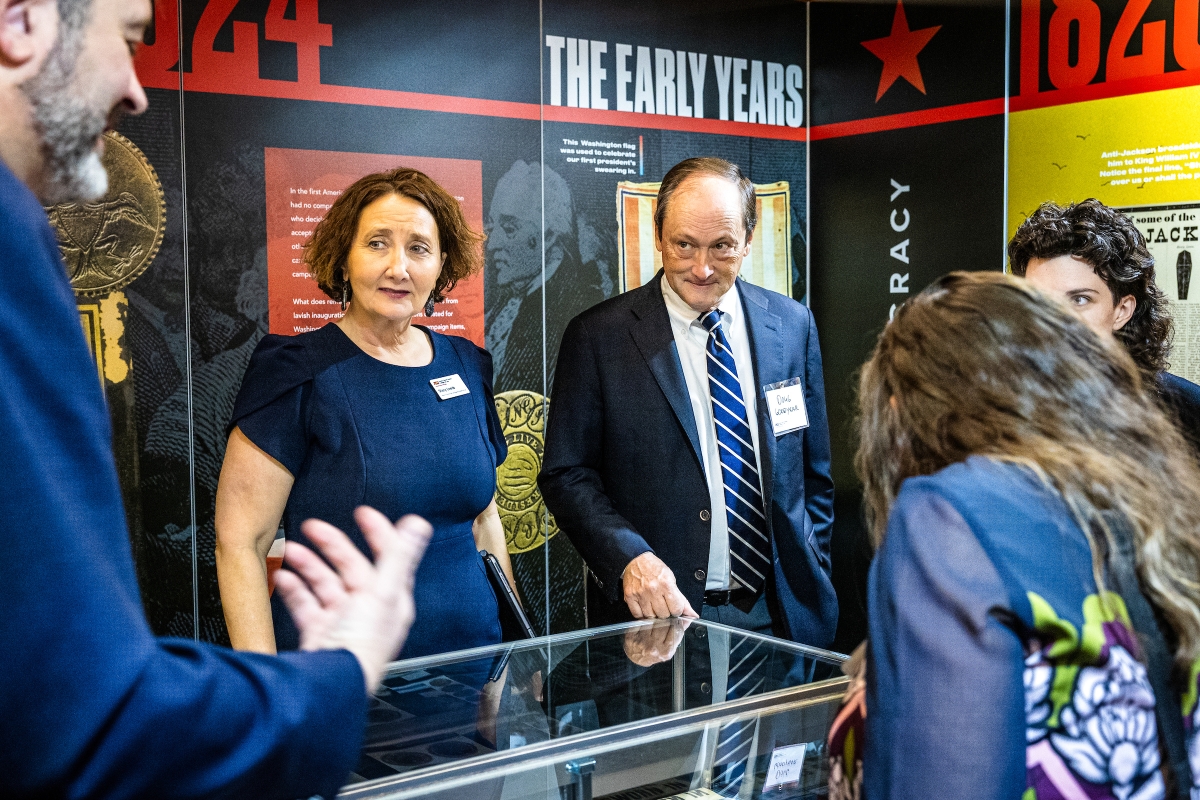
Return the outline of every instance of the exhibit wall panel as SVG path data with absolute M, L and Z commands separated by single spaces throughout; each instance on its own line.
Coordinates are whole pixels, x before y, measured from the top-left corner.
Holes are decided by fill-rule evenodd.
M 1004 158 L 1005 10 L 1003 3 L 888 2 L 811 3 L 812 118 L 811 123 L 811 306 L 821 335 L 836 491 L 832 574 L 841 607 L 836 649 L 848 653 L 865 635 L 865 585 L 871 550 L 862 519 L 861 488 L 854 471 L 857 373 L 895 309 L 937 277 L 953 270 L 998 270 L 1002 268 Z
M 196 359 L 224 323 L 226 339 L 239 333 L 227 318 L 213 323 L 206 307 L 192 304 L 196 276 L 212 279 L 207 269 L 197 273 L 189 268 L 188 202 L 184 112 L 181 94 L 179 4 L 156 3 L 152 24 L 135 62 L 145 81 L 150 108 L 144 115 L 124 118 L 119 133 L 108 133 L 103 159 L 109 174 L 109 191 L 98 203 L 65 204 L 48 209 L 74 289 L 85 335 L 93 352 L 110 411 L 114 453 L 126 511 L 132 550 L 147 617 L 156 633 L 175 636 L 221 638 L 224 633 L 200 612 L 203 580 L 197 580 L 197 566 L 203 559 L 204 504 L 195 494 L 197 469 L 212 469 L 202 449 L 197 459 L 194 398 Z
M 738 164 L 760 191 L 760 223 L 743 277 L 801 300 L 805 298 L 806 151 L 804 119 L 806 7 L 796 2 L 695 2 L 691 0 L 596 2 L 548 0 L 543 5 L 543 202 L 546 229 L 544 315 L 545 351 L 540 374 L 551 404 L 558 344 L 570 318 L 594 303 L 649 282 L 661 266 L 653 239 L 654 196 L 665 173 L 680 160 L 696 156 L 719 156 Z M 545 554 L 548 607 L 555 631 L 583 625 L 583 560 L 550 520 Z M 510 354 L 504 353 L 496 389 L 528 388 L 536 376 L 509 372 Z M 495 358 L 502 329 L 489 326 L 489 346 Z
M 951 269 L 1001 269 L 1006 238 L 1040 201 L 1095 198 L 1130 211 L 1151 244 L 1178 328 L 1171 369 L 1193 380 L 1200 378 L 1200 290 L 1192 288 L 1200 178 L 1200 37 L 1198 0 L 1085 0 L 1064 6 L 1047 0 L 879 2 L 513 0 L 509 1 L 183 0 L 155 5 L 155 25 L 137 59 L 152 109 L 119 129 L 152 168 L 163 191 L 161 220 L 138 194 L 145 226 L 114 195 L 106 199 L 101 227 L 59 213 L 59 229 L 85 239 L 109 223 L 144 228 L 159 249 L 129 274 L 80 292 L 81 319 L 92 338 L 114 419 L 114 441 L 146 609 L 157 632 L 224 639 L 214 567 L 213 505 L 229 414 L 249 356 L 264 333 L 294 334 L 336 319 L 341 309 L 306 278 L 297 251 L 336 192 L 363 173 L 405 164 L 426 170 L 461 198 L 469 219 L 488 233 L 482 275 L 461 285 L 426 324 L 487 346 L 494 358 L 499 406 L 512 454 L 498 475 L 498 499 L 519 584 L 539 631 L 567 630 L 584 624 L 582 561 L 546 511 L 535 486 L 560 337 L 569 319 L 589 306 L 647 282 L 660 266 L 653 239 L 654 194 L 667 168 L 690 155 L 721 155 L 743 166 L 760 191 L 760 227 L 745 276 L 811 305 L 821 333 L 837 490 L 833 577 L 843 606 L 839 646 L 849 650 L 864 630 L 861 598 L 869 556 L 852 458 L 855 374 L 896 305 Z M 71 269 L 89 243 L 63 243 Z
M 1194 0 L 1088 0 L 1067 4 L 1044 0 L 841 3 L 811 3 L 811 304 L 822 334 L 837 493 L 833 562 L 842 615 L 836 648 L 848 651 L 866 632 L 862 602 L 871 551 L 861 519 L 861 493 L 853 471 L 855 374 L 896 305 L 920 291 L 934 277 L 956 269 L 1006 269 L 1005 244 L 1018 225 L 1043 201 L 1076 202 L 1092 196 L 1130 213 L 1158 262 L 1156 281 L 1168 297 L 1176 328 L 1171 370 L 1192 380 L 1200 379 L 1200 307 L 1191 277 L 1200 242 L 1200 139 L 1200 5 Z
M 1156 262 L 1156 283 L 1166 294 L 1176 330 L 1169 370 L 1193 382 L 1200 381 L 1200 288 L 1193 288 L 1192 268 L 1200 256 L 1200 3 L 1193 0 L 1128 0 L 1085 0 L 1075 12 L 1083 24 L 1049 2 L 1023 0 L 1013 14 L 1017 40 L 1011 57 L 1018 80 L 1011 101 L 1007 228 L 1012 232 L 1043 200 L 1063 204 L 1093 198 L 1128 212 L 1143 235 Z
M 721 155 L 741 165 L 759 189 L 762 222 L 745 276 L 811 305 L 821 333 L 837 487 L 834 577 L 843 609 L 839 646 L 849 650 L 864 629 L 861 598 L 869 558 L 852 460 L 855 374 L 896 305 L 951 269 L 1001 269 L 1006 238 L 1040 201 L 1095 198 L 1130 211 L 1150 242 L 1177 325 L 1172 370 L 1200 379 L 1200 290 L 1192 288 L 1200 173 L 1200 32 L 1197 0 L 1086 0 L 1065 6 L 1046 0 L 811 2 L 738 0 L 646 3 L 562 0 L 361 2 L 342 0 L 182 0 L 155 5 L 156 23 L 137 61 L 153 103 L 148 115 L 125 120 L 120 129 L 156 171 L 163 193 L 160 248 L 147 266 L 116 289 L 80 294 L 81 318 L 92 334 L 113 413 L 116 449 L 146 607 L 156 631 L 222 640 L 224 633 L 214 569 L 213 504 L 229 413 L 250 353 L 265 332 L 295 334 L 335 319 L 341 309 L 306 279 L 297 250 L 339 189 L 366 172 L 406 164 L 428 171 L 460 197 L 470 220 L 487 231 L 484 274 L 461 285 L 426 324 L 487 346 L 495 359 L 497 398 L 512 454 L 499 473 L 498 497 L 518 580 L 539 631 L 567 630 L 585 624 L 583 562 L 547 512 L 535 487 L 560 338 L 569 318 L 599 301 L 647 282 L 659 267 L 651 222 L 657 185 L 669 167 L 690 155 Z
M 519 163 L 534 183 L 518 186 L 521 215 L 539 220 L 538 4 L 459 2 L 387 4 L 303 2 L 284 11 L 281 4 L 239 2 L 214 11 L 215 3 L 184 3 L 185 49 L 184 150 L 192 182 L 188 197 L 191 297 L 198 594 L 204 638 L 220 639 L 224 629 L 215 572 L 213 510 L 228 421 L 251 353 L 264 333 L 296 335 L 340 319 L 340 301 L 322 295 L 302 264 L 302 246 L 337 195 L 360 176 L 400 166 L 422 169 L 458 198 L 472 227 L 495 232 L 486 214 L 503 179 Z M 485 274 L 459 283 L 433 315 L 415 322 L 485 345 L 485 288 L 495 252 L 488 246 Z M 542 242 L 536 223 L 524 242 L 539 280 Z M 527 321 L 525 335 L 541 344 L 541 308 Z M 523 595 L 541 599 L 545 585 L 522 585 Z M 541 387 L 540 347 L 534 369 Z
M 151 107 L 143 116 L 125 119 L 118 134 L 108 133 L 103 161 L 109 174 L 109 191 L 98 203 L 66 204 L 48 209 L 76 295 L 83 329 L 94 355 L 110 411 L 114 451 L 130 535 L 130 542 L 147 617 L 155 631 L 171 636 L 197 636 L 195 554 L 190 448 L 189 322 L 184 215 L 185 178 L 181 147 L 180 87 L 177 75 L 147 89 Z M 171 67 L 178 59 L 177 5 L 156 3 L 154 20 L 138 56 L 138 70 Z
M 156 171 L 163 185 L 163 240 L 157 254 L 109 305 L 121 309 L 127 370 L 119 391 L 109 388 L 117 452 L 144 602 L 156 632 L 227 642 L 215 572 L 214 502 L 231 411 L 251 353 L 266 333 L 294 335 L 338 319 L 341 305 L 320 293 L 302 267 L 300 247 L 343 187 L 366 173 L 407 164 L 427 172 L 458 197 L 471 224 L 487 232 L 483 274 L 460 284 L 423 324 L 489 348 L 494 358 L 497 400 L 511 455 L 499 471 L 497 496 L 521 593 L 540 632 L 568 630 L 584 625 L 584 564 L 546 510 L 536 489 L 559 340 L 569 318 L 596 303 L 642 284 L 657 268 L 650 221 L 657 184 L 670 166 L 689 155 L 721 155 L 739 164 L 759 187 L 762 222 L 746 276 L 803 301 L 807 296 L 807 7 L 792 0 L 632 3 L 446 0 L 397 3 L 332 0 L 182 0 L 155 4 L 155 24 L 136 60 L 152 109 L 119 128 Z

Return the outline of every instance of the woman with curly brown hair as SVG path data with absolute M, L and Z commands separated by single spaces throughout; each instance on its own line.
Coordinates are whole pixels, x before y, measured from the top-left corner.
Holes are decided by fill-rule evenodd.
M 1044 203 L 1022 224 L 1007 247 L 1012 271 L 1041 289 L 1062 298 L 1101 336 L 1117 338 L 1144 372 L 1193 445 L 1200 452 L 1200 387 L 1167 371 L 1173 327 L 1166 297 L 1154 282 L 1154 261 L 1142 236 L 1128 217 L 1094 199 L 1062 207 L 1052 202 Z
M 897 310 L 860 375 L 858 472 L 864 484 L 868 523 L 878 549 L 870 573 L 864 724 L 857 735 L 834 735 L 833 797 L 853 797 L 860 786 L 870 799 L 1115 798 L 1143 800 L 1200 795 L 1200 582 L 1200 472 L 1181 435 L 1143 386 L 1143 373 L 1122 349 L 1092 333 L 1074 314 L 1024 281 L 998 273 L 955 273 L 942 278 Z
M 477 550 L 493 552 L 511 577 L 503 531 L 494 500 L 495 470 L 507 453 L 492 394 L 492 368 L 489 354 L 463 338 L 443 335 L 412 323 L 423 308 L 427 317 L 455 283 L 481 269 L 480 236 L 469 228 L 457 201 L 427 175 L 403 168 L 360 178 L 338 197 L 305 246 L 305 261 L 323 292 L 343 304 L 345 317 L 314 331 L 295 336 L 266 335 L 253 355 L 232 413 L 216 501 L 217 566 L 222 602 L 232 644 L 237 648 L 271 652 L 298 647 L 296 627 L 269 588 L 265 560 L 281 523 L 288 541 L 305 541 L 300 524 L 313 516 L 350 531 L 354 508 L 370 504 L 392 520 L 409 513 L 421 514 L 435 530 L 414 585 L 417 620 L 401 655 L 408 658 L 501 641 L 497 603 Z M 360 535 L 354 542 L 369 556 L 370 550 Z

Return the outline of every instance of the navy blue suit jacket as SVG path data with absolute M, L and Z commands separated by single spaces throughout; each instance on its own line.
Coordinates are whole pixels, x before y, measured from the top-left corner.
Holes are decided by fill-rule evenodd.
M 595 306 L 572 320 L 563 337 L 551 400 L 543 465 L 538 482 L 550 512 L 585 559 L 595 585 L 589 587 L 589 625 L 606 624 L 631 618 L 622 594 L 621 576 L 629 561 L 651 550 L 673 571 L 681 591 L 698 611 L 704 594 L 710 537 L 709 494 L 701 458 L 698 432 L 660 284 L 661 273 L 646 285 Z M 774 567 L 766 589 L 776 634 L 822 648 L 832 641 L 837 623 L 837 601 L 830 579 L 830 538 L 833 508 L 829 437 L 818 336 L 810 311 L 796 301 L 739 280 L 736 285 L 743 303 L 758 391 L 757 420 Z M 762 386 L 797 377 L 803 381 L 810 427 L 777 438 L 772 431 Z
M 183 639 L 155 639 L 143 615 L 111 446 L 111 428 L 95 365 L 83 338 L 77 306 L 44 211 L 24 185 L 0 162 L 0 428 L 0 566 L 0 797 L 176 798 L 189 797 L 292 798 L 334 793 L 356 763 L 368 702 L 357 660 L 346 651 L 295 654 L 280 658 L 240 653 Z

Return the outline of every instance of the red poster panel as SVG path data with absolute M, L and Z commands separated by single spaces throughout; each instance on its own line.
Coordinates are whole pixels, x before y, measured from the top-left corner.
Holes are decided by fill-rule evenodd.
M 343 190 L 361 176 L 405 165 L 425 172 L 461 202 L 468 223 L 476 230 L 482 230 L 482 162 L 470 160 L 308 150 L 265 148 L 265 169 L 268 263 L 269 327 L 271 333 L 293 335 L 313 330 L 341 317 L 340 303 L 322 293 L 302 262 L 302 247 L 317 223 Z M 481 273 L 459 283 L 443 302 L 437 305 L 432 319 L 419 315 L 413 321 L 445 334 L 464 336 L 481 347 L 484 343 L 483 281 Z

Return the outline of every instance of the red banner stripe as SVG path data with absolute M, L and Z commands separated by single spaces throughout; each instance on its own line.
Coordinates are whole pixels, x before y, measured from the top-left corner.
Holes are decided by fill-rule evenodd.
M 672 130 L 797 141 L 806 140 L 806 129 L 711 119 L 575 108 L 381 89 L 263 79 L 228 78 L 210 73 L 204 74 L 184 73 L 183 83 L 186 91 L 418 110 L 518 119 L 539 120 L 543 111 L 547 121 L 665 130 Z M 139 77 L 147 88 L 178 89 L 178 73 L 160 72 Z
M 681 117 L 653 114 L 577 108 L 547 105 L 542 107 L 547 121 L 682 131 L 794 141 L 806 141 L 807 133 L 805 127 L 793 128 L 782 126 L 704 118 Z
M 812 141 L 914 127 L 1002 114 L 1004 110 L 1003 98 L 994 99 L 924 110 L 858 120 L 814 126 L 809 132 Z
M 1200 69 L 1174 71 L 1161 74 L 1093 84 L 1074 88 L 1050 91 L 1029 95 L 1013 95 L 1010 102 L 1010 111 L 1022 111 L 1094 100 L 1111 98 L 1200 85 Z
M 369 88 L 264 79 L 229 79 L 219 75 L 184 73 L 183 82 L 186 91 L 441 112 L 516 119 L 551 121 L 633 128 L 682 131 L 794 141 L 830 139 L 998 115 L 1004 112 L 1003 97 L 910 112 L 814 126 L 808 129 L 721 120 L 578 108 Z M 1200 69 L 1176 71 L 1164 74 L 1010 97 L 1011 112 L 1200 85 Z M 140 75 L 144 87 L 178 90 L 178 72 L 157 72 Z

